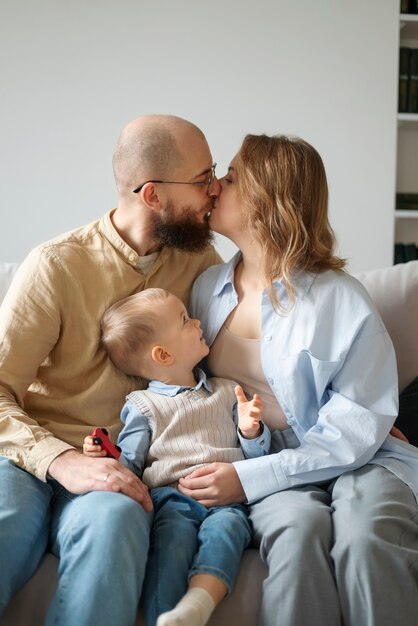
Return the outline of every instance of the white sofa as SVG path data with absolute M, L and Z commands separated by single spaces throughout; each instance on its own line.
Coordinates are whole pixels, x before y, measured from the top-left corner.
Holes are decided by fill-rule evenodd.
M 418 311 L 418 260 L 407 263 L 356 275 L 365 285 L 377 305 L 394 343 L 397 356 L 400 392 L 418 375 L 418 335 L 417 331 Z M 209 626 L 255 626 L 259 606 L 263 580 L 267 571 L 259 558 L 257 550 L 249 549 L 245 553 L 236 585 L 232 594 L 219 605 L 209 622 Z M 16 595 L 0 619 L 0 626 L 41 626 L 56 583 L 57 560 L 52 554 L 47 554 L 35 576 Z M 4 294 L 16 268 L 15 264 L 0 264 L 0 301 Z M 135 626 L 143 626 L 143 622 L 139 614 Z

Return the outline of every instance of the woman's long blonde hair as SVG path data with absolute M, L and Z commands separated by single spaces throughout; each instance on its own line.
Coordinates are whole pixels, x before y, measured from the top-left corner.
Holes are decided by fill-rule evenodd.
M 347 262 L 334 254 L 335 237 L 328 219 L 328 187 L 324 165 L 318 152 L 308 143 L 300 138 L 287 136 L 247 135 L 235 159 L 234 165 L 237 175 L 237 185 L 247 227 L 261 246 L 263 255 L 262 270 L 263 277 L 268 285 L 270 297 L 274 305 L 279 305 L 271 282 L 279 277 L 286 288 L 291 304 L 295 303 L 294 277 L 296 272 L 303 271 L 318 273 L 328 270 L 341 271 Z

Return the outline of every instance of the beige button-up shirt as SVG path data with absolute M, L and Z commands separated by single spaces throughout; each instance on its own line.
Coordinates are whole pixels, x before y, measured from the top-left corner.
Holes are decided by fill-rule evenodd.
M 161 287 L 175 294 L 187 305 L 192 284 L 195 278 L 209 266 L 220 262 L 220 258 L 213 248 L 201 254 L 191 254 L 171 249 L 162 249 L 146 276 L 138 268 L 138 254 L 124 242 L 113 227 L 109 212 L 102 219 L 54 239 L 34 249 L 20 267 L 0 309 L 0 454 L 11 459 L 18 465 L 43 480 L 53 459 L 68 448 L 82 448 L 83 439 L 98 425 L 105 426 L 115 441 L 121 428 L 119 415 L 127 394 L 136 389 L 144 387 L 143 381 L 124 375 L 111 363 L 100 344 L 100 318 L 106 309 L 121 298 L 150 287 Z

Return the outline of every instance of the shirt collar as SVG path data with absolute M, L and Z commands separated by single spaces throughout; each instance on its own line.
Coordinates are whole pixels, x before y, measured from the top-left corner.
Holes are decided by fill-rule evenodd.
M 229 284 L 234 290 L 234 274 L 235 268 L 242 258 L 242 254 L 239 250 L 229 261 L 219 266 L 219 273 L 217 281 L 215 286 L 213 295 L 215 296 L 219 295 Z
M 195 386 L 192 387 L 176 385 L 170 385 L 158 380 L 154 379 L 149 382 L 148 390 L 163 395 L 175 397 L 177 394 L 190 389 L 198 390 L 204 386 L 208 392 L 213 392 L 210 383 L 207 379 L 206 375 L 201 369 L 196 367 L 193 371 L 195 377 L 198 382 Z
M 119 253 L 125 260 L 125 261 L 136 269 L 139 267 L 139 262 L 141 258 L 136 251 L 129 246 L 121 237 L 113 225 L 111 217 L 116 209 L 112 209 L 103 216 L 100 221 L 99 228 L 103 234 L 110 243 Z M 168 248 L 162 248 L 159 254 L 158 259 L 159 265 L 166 261 L 170 251 Z
M 234 281 L 234 274 L 237 264 L 241 261 L 242 255 L 239 250 L 230 260 L 229 262 L 223 264 L 220 268 L 218 278 L 214 288 L 214 296 L 221 294 L 223 290 L 230 286 L 235 292 Z M 305 272 L 299 272 L 295 277 L 294 282 L 297 297 L 302 299 L 309 290 L 317 274 Z M 284 288 L 282 280 L 278 279 L 272 282 L 278 298 L 283 299 L 284 293 Z

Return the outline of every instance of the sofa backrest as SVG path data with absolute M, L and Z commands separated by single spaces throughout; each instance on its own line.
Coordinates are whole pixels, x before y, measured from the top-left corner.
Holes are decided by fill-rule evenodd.
M 4 297 L 13 278 L 13 277 L 16 272 L 19 265 L 18 263 L 6 262 L 0 262 L 0 305 Z
M 418 261 L 413 261 L 386 268 L 354 274 L 365 286 L 375 303 L 380 313 L 394 344 L 397 357 L 400 392 L 418 375 Z M 0 302 L 1 302 L 18 267 L 17 263 L 0 263 Z
M 356 276 L 364 285 L 373 299 L 394 344 L 397 358 L 400 392 L 418 375 L 418 261 L 412 261 L 385 268 L 356 274 Z

